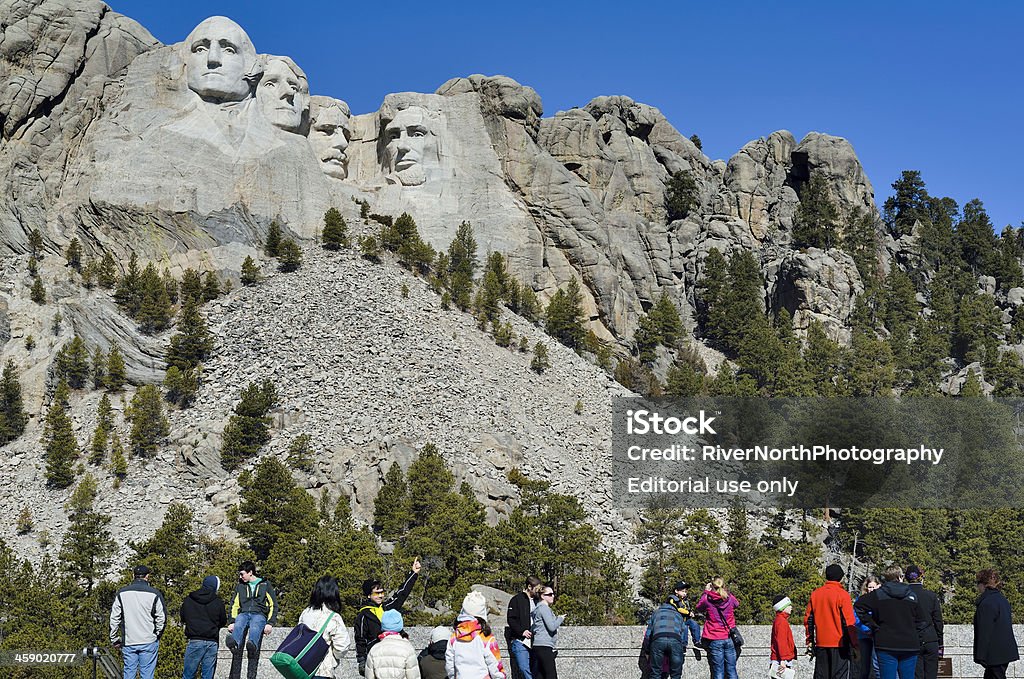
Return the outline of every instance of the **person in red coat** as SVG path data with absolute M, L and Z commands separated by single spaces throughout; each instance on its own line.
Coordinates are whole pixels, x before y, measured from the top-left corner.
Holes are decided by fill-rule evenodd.
M 773 604 L 776 614 L 773 622 L 771 636 L 770 675 L 783 677 L 785 672 L 792 669 L 796 656 L 796 647 L 789 621 L 789 617 L 792 610 L 792 602 L 788 597 L 782 595 L 775 597 Z

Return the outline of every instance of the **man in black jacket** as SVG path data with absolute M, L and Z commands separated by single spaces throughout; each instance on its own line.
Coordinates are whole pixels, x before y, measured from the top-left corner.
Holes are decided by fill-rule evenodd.
M 523 591 L 510 598 L 507 613 L 507 625 L 505 629 L 505 638 L 508 649 L 513 661 L 512 665 L 513 671 L 518 670 L 518 676 L 524 679 L 533 679 L 530 667 L 530 650 L 529 643 L 531 638 L 532 614 L 536 598 L 542 588 L 543 583 L 535 576 L 528 576 Z
M 371 647 L 378 642 L 382 630 L 381 621 L 384 611 L 400 609 L 411 592 L 421 568 L 418 556 L 414 561 L 410 572 L 401 586 L 386 601 L 383 585 L 379 579 L 371 578 L 363 581 L 362 589 L 365 599 L 357 614 L 353 624 L 356 647 L 356 658 L 360 674 L 364 673 L 367 655 Z
M 188 641 L 184 657 L 184 678 L 194 679 L 197 669 L 201 669 L 201 679 L 213 679 L 216 668 L 220 629 L 226 626 L 227 620 L 224 602 L 216 595 L 220 584 L 219 577 L 210 575 L 204 578 L 200 588 L 190 593 L 181 606 L 181 618 L 185 628 L 185 635 Z
M 938 671 L 938 660 L 942 656 L 944 648 L 943 635 L 943 623 L 941 605 L 936 594 L 923 588 L 923 569 L 915 565 L 909 565 L 906 570 L 906 579 L 908 584 L 917 596 L 919 606 L 927 624 L 922 631 L 922 650 L 916 666 L 915 679 L 937 679 Z
M 858 619 L 870 628 L 874 635 L 875 648 L 878 658 L 880 674 L 884 677 L 892 677 L 898 675 L 900 679 L 913 679 L 922 645 L 922 635 L 926 622 L 918 602 L 916 592 L 903 582 L 904 574 L 900 567 L 894 566 L 885 571 L 882 578 L 886 581 L 881 587 L 860 597 L 854 606 Z
M 226 639 L 226 645 L 233 654 L 228 679 L 241 679 L 241 670 L 244 651 L 248 658 L 247 679 L 257 679 L 261 643 L 264 636 L 270 634 L 278 614 L 276 590 L 266 579 L 257 577 L 254 562 L 246 560 L 239 565 L 239 581 L 235 588 L 228 618 L 228 630 L 231 634 Z

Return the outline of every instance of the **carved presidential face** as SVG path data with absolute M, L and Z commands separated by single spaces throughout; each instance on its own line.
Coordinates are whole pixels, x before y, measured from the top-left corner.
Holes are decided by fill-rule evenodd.
M 337 179 L 345 179 L 348 174 L 348 158 L 346 152 L 350 140 L 349 113 L 340 101 L 317 97 L 311 108 L 312 121 L 308 139 L 321 164 L 324 174 Z M 325 102 L 319 103 L 320 98 Z
M 186 79 L 189 88 L 205 100 L 215 102 L 239 101 L 249 96 L 251 89 L 250 83 L 246 78 L 254 69 L 256 62 L 256 53 L 253 44 L 243 29 L 233 21 L 225 17 L 211 17 L 200 23 L 185 40 Z
M 425 168 L 438 165 L 438 141 L 433 122 L 425 109 L 416 105 L 397 112 L 395 116 L 386 126 L 384 131 L 386 161 L 390 172 L 397 174 L 402 184 L 407 186 L 421 184 L 426 180 Z
M 308 83 L 304 75 L 282 58 L 269 58 L 265 65 L 262 77 L 257 87 L 256 97 L 263 114 L 271 124 L 286 131 L 298 133 L 302 130 L 304 119 L 309 107 L 309 94 Z

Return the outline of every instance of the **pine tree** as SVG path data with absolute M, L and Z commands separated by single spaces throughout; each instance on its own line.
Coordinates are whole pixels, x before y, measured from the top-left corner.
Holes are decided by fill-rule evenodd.
M 666 210 L 669 221 L 673 221 L 684 218 L 698 202 L 698 186 L 689 171 L 681 170 L 674 173 L 666 183 L 665 192 Z
M 107 357 L 107 364 L 106 375 L 104 384 L 108 391 L 117 392 L 121 391 L 127 381 L 127 375 L 126 366 L 120 348 L 119 344 L 115 343 L 110 346 Z
M 530 368 L 536 373 L 540 374 L 550 368 L 550 362 L 547 347 L 542 342 L 538 342 L 534 345 L 533 352 L 533 357 L 531 361 Z
M 168 297 L 172 305 L 177 304 L 180 297 L 180 289 L 178 281 L 172 276 L 168 268 L 164 268 L 162 275 L 162 281 Z
M 858 207 L 850 217 L 842 238 L 842 249 L 852 256 L 862 281 L 876 280 L 879 276 L 880 264 L 879 260 L 880 244 L 879 229 L 874 216 Z
M 238 479 L 241 487 L 238 519 L 235 527 L 259 559 L 265 559 L 278 542 L 295 543 L 311 534 L 316 526 L 318 519 L 316 504 L 311 496 L 295 484 L 289 471 L 276 457 L 269 456 L 262 459 L 251 472 L 243 472 Z
M 956 229 L 956 239 L 959 245 L 962 259 L 976 275 L 984 274 L 989 275 L 997 273 L 998 268 L 996 264 L 998 253 L 996 240 L 992 224 L 981 201 L 977 199 L 973 199 L 964 205 L 962 219 Z
M 17 369 L 13 360 L 9 359 L 5 365 L 0 382 L 0 445 L 4 445 L 20 437 L 26 428 L 28 417 L 24 410 L 22 391 Z
M 250 383 L 242 392 L 241 399 L 224 430 L 221 451 L 221 463 L 226 470 L 230 471 L 236 468 L 247 459 L 254 456 L 269 439 L 269 419 L 266 415 L 277 402 L 277 394 L 273 384 L 268 380 L 264 380 L 260 383 Z
M 65 252 L 65 257 L 68 265 L 77 271 L 81 271 L 82 265 L 82 249 L 80 241 L 76 238 L 73 238 L 69 244 Z
M 290 238 L 283 239 L 277 249 L 279 262 L 279 270 L 283 272 L 291 272 L 297 270 L 302 262 L 302 252 L 299 246 Z
M 660 343 L 667 347 L 674 347 L 679 339 L 683 329 L 682 322 L 677 309 L 666 293 L 662 292 L 658 300 L 648 314 L 656 326 Z
M 115 544 L 107 528 L 111 518 L 96 510 L 95 501 L 98 494 L 96 478 L 87 472 L 83 477 L 66 505 L 68 512 L 69 526 L 61 547 L 60 556 L 62 565 L 72 577 L 84 584 L 86 596 L 91 595 L 94 584 L 102 578 L 114 557 Z
M 380 244 L 377 238 L 371 235 L 360 236 L 358 240 L 360 252 L 362 258 L 375 263 L 380 263 L 382 254 Z
M 702 140 L 697 134 L 693 134 L 689 139 L 695 145 L 698 150 L 702 150 Z
M 150 263 L 145 268 L 139 279 L 140 301 L 139 306 L 134 316 L 139 324 L 140 331 L 147 334 L 153 334 L 164 329 L 170 324 L 173 308 L 165 286 L 154 265 Z
M 265 254 L 270 257 L 277 257 L 279 254 L 279 250 L 282 240 L 282 232 L 276 220 L 272 220 L 269 226 L 268 232 L 265 244 Z
M 310 473 L 314 472 L 314 464 L 315 454 L 311 445 L 311 436 L 304 433 L 294 438 L 289 445 L 286 461 L 291 468 L 295 470 Z
M 203 281 L 203 288 L 202 297 L 204 302 L 212 301 L 218 298 L 222 294 L 221 285 L 219 280 L 214 272 L 210 271 L 205 274 Z
M 823 174 L 815 173 L 800 191 L 800 204 L 794 219 L 793 234 L 793 244 L 799 247 L 813 247 L 825 249 L 834 247 L 837 241 L 838 210 L 831 198 L 828 183 Z
M 213 341 L 203 316 L 200 314 L 196 302 L 189 300 L 182 308 L 178 325 L 178 333 L 172 336 L 166 353 L 167 368 L 175 367 L 184 372 L 196 367 L 208 358 L 213 347 Z
M 836 381 L 841 363 L 841 351 L 837 343 L 828 338 L 820 321 L 814 319 L 808 329 L 806 346 L 803 353 L 804 360 L 815 395 L 822 397 L 832 397 L 837 395 Z
M 245 286 L 252 286 L 259 282 L 261 276 L 260 271 L 255 262 L 251 256 L 247 256 L 242 265 L 241 272 L 241 283 Z
M 563 344 L 574 349 L 580 348 L 585 334 L 581 292 L 578 280 L 574 276 L 564 289 L 558 289 L 549 302 L 545 315 L 545 329 L 547 333 Z
M 80 453 L 69 415 L 69 387 L 62 380 L 58 385 L 51 405 L 47 412 L 43 440 L 47 485 L 52 488 L 61 489 L 66 488 L 74 482 L 73 464 Z
M 486 271 L 474 301 L 474 311 L 483 328 L 488 323 L 495 323 L 500 316 L 501 302 L 503 295 L 503 285 L 497 274 L 493 271 Z
M 97 423 L 90 445 L 89 463 L 95 465 L 101 465 L 104 461 L 109 440 L 114 425 L 112 408 L 108 395 L 104 393 L 98 406 Z
M 929 197 L 919 170 L 904 170 L 899 179 L 892 184 L 895 194 L 885 201 L 883 212 L 884 218 L 891 232 L 897 237 L 911 233 L 915 222 L 928 220 L 928 210 L 927 205 Z
M 43 285 L 41 277 L 36 277 L 34 280 L 30 290 L 30 299 L 38 305 L 44 305 L 46 302 L 46 291 Z
M 118 488 L 127 474 L 128 466 L 123 445 L 119 435 L 114 429 L 111 439 L 111 456 L 109 468 L 111 473 L 114 478 L 114 487 Z
M 43 237 L 38 228 L 33 228 L 28 237 L 28 242 L 32 256 L 37 257 L 41 254 L 43 245 Z
M 958 395 L 963 398 L 978 398 L 984 396 L 980 378 L 974 370 L 968 370 L 967 375 Z
M 183 306 L 191 302 L 199 306 L 203 304 L 205 300 L 203 294 L 204 287 L 201 274 L 196 270 L 188 267 L 183 273 L 181 283 L 179 297 Z
M 710 340 L 717 343 L 721 343 L 726 335 L 725 318 L 725 296 L 728 274 L 728 265 L 722 253 L 717 248 L 712 248 L 708 253 L 704 261 L 703 274 L 698 285 L 699 291 L 697 309 L 699 318 L 704 330 L 704 335 Z
M 89 381 L 90 373 L 90 359 L 88 350 L 83 339 L 76 334 L 73 339 L 63 346 L 58 352 L 56 358 L 56 367 L 58 379 L 65 380 L 72 389 L 83 389 Z
M 16 523 L 16 531 L 18 535 L 24 535 L 30 533 L 34 527 L 34 521 L 32 513 L 28 506 L 25 504 L 19 514 Z
M 100 346 L 96 346 L 93 351 L 91 365 L 92 384 L 94 389 L 100 389 L 104 387 L 107 363 L 107 355 Z
M 125 414 L 127 420 L 131 427 L 130 441 L 133 454 L 142 457 L 151 457 L 156 451 L 161 439 L 169 435 L 170 431 L 169 423 L 164 415 L 162 401 L 159 388 L 154 385 L 145 385 L 137 390 Z
M 392 463 L 377 494 L 374 504 L 373 528 L 384 540 L 395 540 L 403 537 L 412 519 L 409 503 L 409 490 L 400 466 L 396 463 Z
M 695 347 L 685 347 L 679 351 L 667 373 L 665 391 L 666 395 L 681 397 L 691 397 L 699 395 L 703 391 L 705 375 L 707 371 L 705 363 L 697 351 Z
M 182 409 L 190 407 L 194 402 L 197 396 L 201 380 L 201 366 L 183 370 L 175 366 L 169 366 L 163 382 L 166 400 Z
M 105 289 L 112 289 L 117 283 L 117 271 L 116 264 L 110 252 L 105 251 L 101 260 L 97 273 L 97 281 L 99 285 Z
M 409 510 L 411 514 L 410 522 L 412 526 L 422 525 L 425 520 L 439 504 L 443 497 L 453 489 L 454 478 L 439 450 L 433 443 L 426 443 L 418 456 L 411 464 L 408 471 L 408 494 Z
M 324 224 L 321 237 L 323 248 L 331 250 L 338 250 L 342 247 L 349 247 L 349 240 L 346 222 L 340 213 L 336 208 L 332 207 L 324 214 Z
M 138 267 L 138 260 L 136 255 L 133 251 L 130 256 L 127 272 L 119 280 L 114 295 L 114 301 L 130 316 L 135 318 L 142 304 L 142 294 L 141 277 Z
M 648 315 L 644 315 L 639 318 L 637 329 L 634 332 L 634 342 L 638 359 L 641 364 L 649 366 L 653 364 L 657 358 L 656 350 L 661 341 L 661 336 L 658 330 L 657 322 Z

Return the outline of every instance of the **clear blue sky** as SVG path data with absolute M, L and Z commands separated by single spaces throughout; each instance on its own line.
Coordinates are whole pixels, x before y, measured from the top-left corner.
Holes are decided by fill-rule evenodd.
M 621 94 L 658 108 L 683 135 L 698 134 L 709 157 L 727 159 L 748 141 L 788 128 L 798 139 L 811 130 L 845 137 L 852 143 L 873 184 L 880 205 L 902 169 L 920 169 L 931 194 L 956 198 L 960 205 L 975 197 L 982 199 L 997 229 L 1024 221 L 1024 133 L 1024 52 L 1020 47 L 1024 3 L 1007 0 L 864 1 L 857 3 L 758 0 L 650 2 L 519 1 L 506 3 L 298 1 L 294 2 L 187 0 L 168 2 L 113 0 L 112 8 L 140 22 L 165 44 L 182 41 L 194 25 L 209 15 L 226 14 L 247 29 L 259 52 L 289 55 L 307 72 L 313 92 L 346 99 L 356 114 L 377 110 L 385 94 L 400 91 L 432 92 L 448 78 L 478 73 L 507 75 L 538 90 L 547 116 L 603 95 Z

